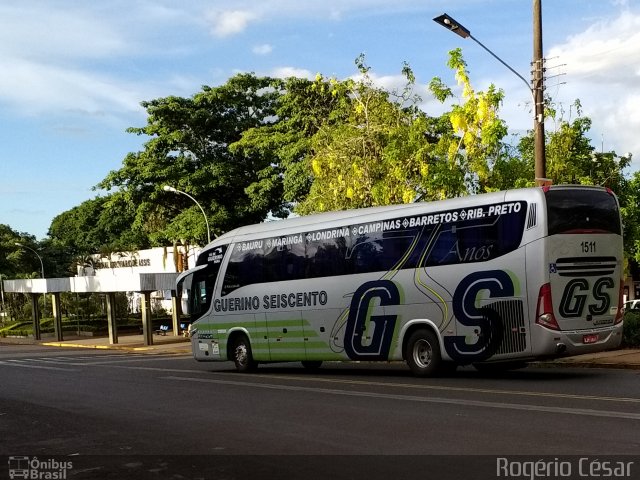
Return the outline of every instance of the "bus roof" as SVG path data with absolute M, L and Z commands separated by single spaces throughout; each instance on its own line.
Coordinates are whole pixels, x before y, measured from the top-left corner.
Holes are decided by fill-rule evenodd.
M 240 227 L 230 231 L 216 238 L 205 250 L 213 246 L 269 236 L 284 236 L 311 229 L 321 228 L 326 229 L 348 225 L 348 220 L 357 218 L 359 223 L 363 223 L 389 219 L 402 215 L 413 215 L 467 207 L 472 207 L 476 205 L 496 203 L 504 201 L 508 194 L 510 199 L 534 200 L 543 197 L 543 189 L 574 188 L 579 188 L 605 190 L 604 188 L 580 185 L 558 185 L 549 187 L 533 187 L 466 196 L 436 201 L 401 204 L 320 213 L 280 220 L 276 220 Z

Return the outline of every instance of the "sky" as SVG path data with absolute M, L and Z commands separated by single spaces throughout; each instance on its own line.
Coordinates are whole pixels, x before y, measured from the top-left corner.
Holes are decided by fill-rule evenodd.
M 435 75 L 453 87 L 453 74 L 446 66 L 449 50 L 461 47 L 474 87 L 482 90 L 492 83 L 506 92 L 501 114 L 515 136 L 533 127 L 527 85 L 470 39 L 462 39 L 431 20 L 446 11 L 522 76 L 529 80 L 533 47 L 532 0 L 180 0 L 103 0 L 97 3 L 78 0 L 0 0 L 0 223 L 43 240 L 54 217 L 102 193 L 93 189 L 110 171 L 119 169 L 127 153 L 142 150 L 147 138 L 128 133 L 126 128 L 146 125 L 146 113 L 140 102 L 170 96 L 192 97 L 205 85 L 217 87 L 239 72 L 282 77 L 295 76 L 313 78 L 318 74 L 343 79 L 356 75 L 355 58 L 363 52 L 377 84 L 388 88 L 402 84 L 401 69 L 405 61 L 412 67 L 423 102 L 421 106 L 430 115 L 440 115 L 449 105 L 439 105 L 428 93 L 426 86 Z M 640 0 L 542 0 L 543 48 L 547 68 L 546 91 L 563 110 L 565 120 L 575 118 L 574 100 L 579 98 L 584 114 L 592 119 L 591 142 L 599 150 L 635 155 L 629 174 L 640 169 Z

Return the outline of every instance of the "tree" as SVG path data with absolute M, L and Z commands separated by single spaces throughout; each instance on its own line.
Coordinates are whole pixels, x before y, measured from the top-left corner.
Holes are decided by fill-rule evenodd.
M 375 87 L 362 54 L 356 61 L 360 79 L 338 80 L 317 75 L 316 80 L 259 78 L 251 74 L 237 75 L 220 87 L 206 87 L 190 98 L 168 97 L 142 103 L 149 113 L 146 127 L 129 128 L 129 132 L 150 137 L 141 151 L 128 154 L 119 170 L 113 171 L 97 186 L 113 191 L 55 219 L 51 229 L 52 240 L 70 248 L 74 254 L 92 253 L 106 248 L 128 250 L 154 244 L 201 243 L 206 237 L 206 227 L 198 206 L 184 195 L 164 192 L 162 186 L 170 185 L 193 196 L 203 207 L 215 234 L 241 225 L 263 221 L 266 216 L 286 217 L 293 208 L 298 214 L 424 200 L 431 200 L 534 185 L 533 131 L 521 138 L 516 147 L 506 143 L 507 127 L 498 114 L 505 95 L 492 84 L 484 91 L 474 90 L 460 49 L 450 52 L 448 66 L 453 69 L 461 93 L 459 102 L 444 114 L 433 118 L 418 108 L 420 98 L 413 94 L 416 80 L 408 64 L 403 67 L 405 86 L 398 92 Z M 582 115 L 579 102 L 574 105 L 578 118 L 565 120 L 548 100 L 546 114 L 557 126 L 547 134 L 548 175 L 556 183 L 591 183 L 609 186 L 619 193 L 627 225 L 634 223 L 625 199 L 635 199 L 622 172 L 630 164 L 630 156 L 620 158 L 613 152 L 595 152 L 587 136 L 592 121 Z M 454 97 L 454 90 L 435 77 L 428 87 L 441 103 Z
M 333 79 L 327 79 L 318 74 L 314 81 L 295 77 L 291 77 L 277 84 L 280 94 L 275 101 L 276 122 L 251 128 L 242 133 L 242 139 L 229 146 L 232 152 L 247 156 L 260 156 L 271 163 L 272 169 L 263 173 L 261 180 L 252 186 L 251 196 L 258 199 L 261 195 L 267 199 L 280 193 L 282 200 L 280 206 L 272 211 L 275 217 L 286 217 L 293 206 L 308 195 L 313 179 L 307 160 L 312 151 L 312 137 L 326 124 L 334 125 L 342 123 L 346 115 L 345 111 L 351 101 L 344 91 L 338 93 Z
M 8 225 L 0 224 L 0 282 L 8 279 L 25 278 L 41 278 L 42 268 L 39 257 L 28 248 L 30 248 L 39 254 L 43 261 L 45 272 L 50 276 L 49 272 L 55 273 L 55 260 L 44 252 L 41 245 L 36 241 L 35 236 L 15 231 Z M 4 302 L 0 304 L 0 309 L 6 312 L 10 318 L 22 318 L 24 311 L 30 309 L 30 304 L 26 295 L 22 294 L 6 294 L 2 289 Z M 16 243 L 23 245 L 19 247 Z
M 330 80 L 328 84 L 321 78 L 316 79 L 316 89 L 327 89 L 332 96 L 344 100 L 336 103 L 329 118 L 341 121 L 326 121 L 313 135 L 306 163 L 313 176 L 309 194 L 298 203 L 296 212 L 304 214 L 313 212 L 412 202 L 417 198 L 441 198 L 459 193 L 462 177 L 456 166 L 451 167 L 443 156 L 441 138 L 447 134 L 447 126 L 438 119 L 432 119 L 416 107 L 421 98 L 412 94 L 416 78 L 407 64 L 403 68 L 406 84 L 401 92 L 389 92 L 374 86 L 362 55 L 355 61 L 362 78 L 342 81 Z
M 148 113 L 147 126 L 140 128 L 130 128 L 129 132 L 150 137 L 143 151 L 131 153 L 125 158 L 121 169 L 112 172 L 97 186 L 108 190 L 118 189 L 113 198 L 135 206 L 134 228 L 143 231 L 153 243 L 166 243 L 178 239 L 202 242 L 206 239 L 206 227 L 197 206 L 185 196 L 164 192 L 161 187 L 166 184 L 191 194 L 203 206 L 214 232 L 221 233 L 237 226 L 263 220 L 271 210 L 277 210 L 281 202 L 278 189 L 264 196 L 265 189 L 259 186 L 266 178 L 274 175 L 269 159 L 259 155 L 235 154 L 229 149 L 229 145 L 239 140 L 243 131 L 274 121 L 274 101 L 280 96 L 271 78 L 258 78 L 251 74 L 241 74 L 231 78 L 225 85 L 215 88 L 204 86 L 201 91 L 190 98 L 168 97 L 142 103 Z
M 134 225 L 136 212 L 132 204 L 124 200 L 124 195 L 117 193 L 88 200 L 73 208 L 56 216 L 51 223 L 48 233 L 49 238 L 42 241 L 41 245 L 47 258 L 52 260 L 56 270 L 47 270 L 52 275 L 63 277 L 77 274 L 77 267 L 87 263 L 79 260 L 98 253 L 105 255 L 118 251 L 131 251 L 150 247 L 151 243 L 148 235 Z
M 141 230 L 134 227 L 136 212 L 132 205 L 123 200 L 123 195 L 113 194 L 107 196 L 90 199 L 54 218 L 48 232 L 51 245 L 64 250 L 71 257 L 116 251 L 126 251 L 150 247 L 149 238 Z
M 463 58 L 461 48 L 449 51 L 448 67 L 455 71 L 455 78 L 461 90 L 461 102 L 453 105 L 451 110 L 444 115 L 450 121 L 454 134 L 442 137 L 448 144 L 446 148 L 449 161 L 452 165 L 457 165 L 464 175 L 467 193 L 479 193 L 501 189 L 518 180 L 513 176 L 521 168 L 521 163 L 515 160 L 510 149 L 503 141 L 508 131 L 506 123 L 497 115 L 504 98 L 504 92 L 491 84 L 485 92 L 474 90 L 471 84 L 467 65 Z M 430 83 L 429 87 L 435 98 L 442 102 L 454 97 L 453 90 L 442 82 L 441 78 L 435 77 Z
M 547 117 L 554 127 L 546 130 L 546 153 L 547 175 L 555 184 L 565 183 L 606 186 L 619 193 L 625 189 L 624 171 L 630 164 L 631 159 L 630 155 L 621 157 L 612 152 L 597 152 L 588 136 L 592 123 L 591 119 L 583 115 L 580 100 L 575 100 L 567 113 L 563 107 L 553 105 L 550 99 L 546 99 L 549 106 L 546 110 Z M 527 136 L 523 137 L 519 146 L 521 156 L 533 165 L 534 148 L 533 143 L 533 132 L 529 132 Z
M 625 255 L 640 261 L 640 225 L 638 220 L 640 213 L 640 174 L 636 172 L 629 180 L 624 172 L 631 164 L 632 154 L 618 156 L 615 151 L 597 152 L 588 136 L 592 123 L 590 118 L 583 115 L 580 101 L 576 99 L 567 111 L 561 106 L 554 105 L 548 98 L 546 114 L 554 127 L 546 130 L 546 142 L 547 177 L 555 184 L 575 184 L 604 186 L 609 188 L 618 195 L 624 227 Z M 534 144 L 533 132 L 530 132 L 519 141 L 518 149 L 523 162 L 526 166 L 528 172 L 533 172 Z
M 36 251 L 41 250 L 34 236 L 28 234 L 15 231 L 8 225 L 0 224 L 0 273 L 5 278 L 40 278 L 41 274 L 41 266 L 40 261 L 34 253 L 23 247 L 16 245 L 17 242 Z
M 618 194 L 620 203 L 624 229 L 623 234 L 625 250 L 626 256 L 635 260 L 636 263 L 640 264 L 640 172 L 636 171 L 624 184 L 620 190 L 615 190 Z M 630 162 L 632 156 L 620 157 Z

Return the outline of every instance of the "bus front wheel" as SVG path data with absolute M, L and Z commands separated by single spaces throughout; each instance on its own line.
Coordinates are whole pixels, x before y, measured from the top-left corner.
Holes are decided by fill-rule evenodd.
M 257 363 L 253 358 L 250 343 L 245 335 L 240 335 L 233 344 L 232 355 L 232 360 L 234 361 L 236 368 L 239 372 L 249 372 L 254 371 L 257 367 Z
M 432 332 L 425 329 L 421 329 L 412 333 L 408 340 L 406 348 L 405 357 L 407 363 L 414 375 L 422 377 L 427 376 L 432 376 L 437 373 L 442 363 L 440 348 L 437 336 Z

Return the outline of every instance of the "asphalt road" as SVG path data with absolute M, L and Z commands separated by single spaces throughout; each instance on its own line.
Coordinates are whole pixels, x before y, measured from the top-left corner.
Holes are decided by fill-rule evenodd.
M 625 455 L 636 464 L 630 478 L 640 478 L 640 410 L 640 370 L 530 368 L 494 376 L 464 368 L 446 378 L 416 379 L 403 364 L 327 364 L 313 373 L 296 364 L 262 365 L 256 374 L 237 374 L 230 363 L 198 363 L 188 356 L 1 345 L 0 350 L 0 455 L 74 459 L 76 465 L 66 478 L 146 478 L 144 472 L 156 478 L 271 478 L 276 468 L 281 478 L 329 478 L 323 468 L 335 468 L 347 479 L 406 468 L 423 472 L 425 468 L 443 468 L 444 476 L 432 478 L 457 478 L 456 469 L 485 468 L 496 477 L 495 458 L 522 456 L 567 460 L 577 472 L 579 458 L 599 459 Z M 447 455 L 474 455 L 468 462 L 453 460 Z M 331 478 L 342 477 L 332 470 Z

